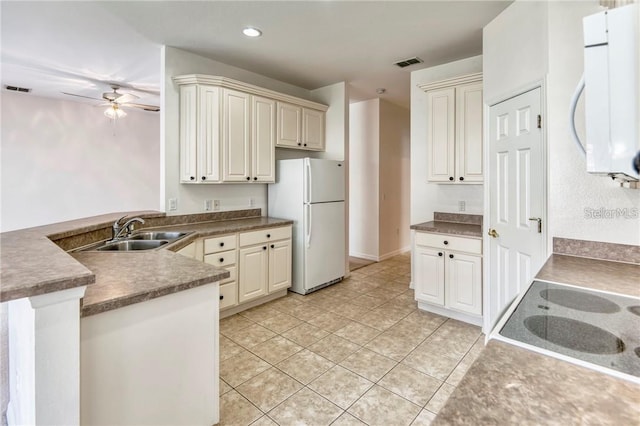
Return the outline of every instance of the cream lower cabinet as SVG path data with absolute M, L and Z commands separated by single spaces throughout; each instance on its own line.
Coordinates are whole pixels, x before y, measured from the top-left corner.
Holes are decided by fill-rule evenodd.
M 204 255 L 203 260 L 206 263 L 226 269 L 230 272 L 230 277 L 220 282 L 220 296 L 219 306 L 220 310 L 232 307 L 238 305 L 237 252 L 237 233 L 223 236 L 205 239 L 203 244 Z
M 449 312 L 453 313 L 452 317 L 477 324 L 481 323 L 482 309 L 482 243 L 480 239 L 467 238 L 438 234 L 416 232 L 414 241 L 413 264 L 413 276 L 416 299 L 419 303 L 420 308 L 433 311 L 445 315 Z
M 240 233 L 239 268 L 239 303 L 243 303 L 274 292 L 285 289 L 291 286 L 291 227 L 283 227 Z

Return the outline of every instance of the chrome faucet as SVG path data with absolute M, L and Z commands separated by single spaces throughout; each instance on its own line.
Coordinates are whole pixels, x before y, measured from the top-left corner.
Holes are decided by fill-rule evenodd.
M 144 225 L 145 221 L 141 218 L 137 217 L 132 218 L 127 221 L 122 225 L 119 223 L 128 216 L 125 215 L 114 222 L 112 229 L 112 237 L 111 241 L 115 241 L 123 237 L 129 237 L 132 231 L 132 226 L 134 222 L 138 222 Z

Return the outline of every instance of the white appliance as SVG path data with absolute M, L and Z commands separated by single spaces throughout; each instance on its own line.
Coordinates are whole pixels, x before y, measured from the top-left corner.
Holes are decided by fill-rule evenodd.
M 293 220 L 293 270 L 291 290 L 302 295 L 342 280 L 345 274 L 345 174 L 343 162 L 308 158 L 276 161 L 276 183 L 268 185 L 268 212 L 269 216 Z
M 587 171 L 591 173 L 605 175 L 621 181 L 638 181 L 640 174 L 634 166 L 634 157 L 640 154 L 639 59 L 638 24 L 639 4 L 632 4 L 585 17 L 583 21 L 584 37 L 584 76 L 577 88 L 571 104 L 571 126 L 572 134 L 580 149 L 586 153 Z M 574 119 L 577 102 L 581 92 L 586 87 L 585 112 L 586 134 L 586 151 L 576 135 Z

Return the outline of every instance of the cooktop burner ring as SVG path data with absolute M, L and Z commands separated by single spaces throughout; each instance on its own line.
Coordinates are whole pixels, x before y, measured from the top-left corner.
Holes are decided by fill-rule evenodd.
M 586 312 L 612 314 L 620 311 L 620 306 L 613 302 L 603 297 L 597 295 L 569 289 L 545 289 L 540 291 L 540 296 L 544 299 L 550 302 L 569 308 Z

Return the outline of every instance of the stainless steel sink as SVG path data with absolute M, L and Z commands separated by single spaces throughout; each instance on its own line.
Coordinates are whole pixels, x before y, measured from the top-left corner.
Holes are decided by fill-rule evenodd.
M 144 231 L 133 234 L 125 239 L 130 240 L 174 240 L 182 237 L 188 234 L 184 232 L 158 231 Z
M 148 250 L 157 248 L 170 242 L 166 240 L 120 240 L 122 241 L 110 242 L 106 243 L 102 246 L 94 249 L 100 251 L 131 251 Z

